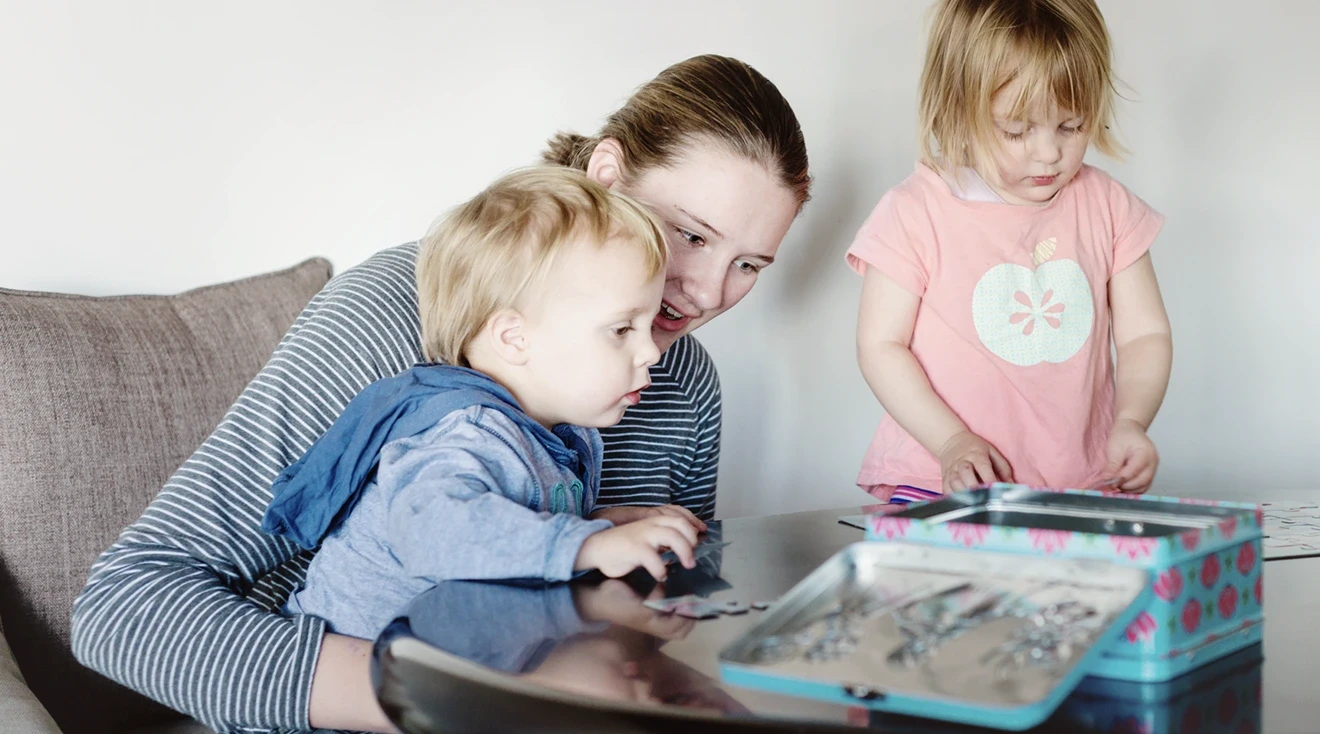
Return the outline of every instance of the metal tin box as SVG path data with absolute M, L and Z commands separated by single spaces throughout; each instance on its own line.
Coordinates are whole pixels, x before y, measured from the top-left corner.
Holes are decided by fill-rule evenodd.
M 860 542 L 843 549 L 777 601 L 761 619 L 720 653 L 721 676 L 730 683 L 894 713 L 1021 730 L 1045 720 L 1083 677 L 1104 649 L 1122 634 L 1150 594 L 1147 571 L 1102 561 L 1043 557 L 1026 559 L 1016 554 L 921 545 Z
M 868 540 L 1011 552 L 1043 557 L 1099 560 L 1149 570 L 1151 595 L 1123 635 L 1108 646 L 1089 671 L 1092 675 L 1130 681 L 1165 681 L 1260 641 L 1262 634 L 1262 514 L 1256 505 L 1074 490 L 1048 490 L 1001 484 L 906 507 L 897 512 L 868 515 L 866 531 Z

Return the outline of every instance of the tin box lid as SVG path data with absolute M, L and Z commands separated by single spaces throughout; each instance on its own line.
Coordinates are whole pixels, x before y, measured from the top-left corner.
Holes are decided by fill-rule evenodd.
M 1094 658 L 1132 622 L 1148 592 L 1147 571 L 1100 560 L 1057 558 L 911 544 L 861 542 L 842 550 L 782 597 L 762 619 L 720 653 L 722 677 L 729 683 L 902 714 L 1010 729 L 1025 729 L 1045 720 L 1080 681 Z

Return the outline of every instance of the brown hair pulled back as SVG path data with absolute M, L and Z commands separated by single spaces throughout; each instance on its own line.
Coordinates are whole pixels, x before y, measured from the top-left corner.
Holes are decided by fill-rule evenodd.
M 772 82 L 749 65 L 732 58 L 715 55 L 702 55 L 674 64 L 640 87 L 618 111 L 610 115 L 602 129 L 593 137 L 561 132 L 552 137 L 542 159 L 546 162 L 585 170 L 597 143 L 606 138 L 616 139 L 623 151 L 625 172 L 631 179 L 650 169 L 674 164 L 686 145 L 705 138 L 722 145 L 732 152 L 763 165 L 795 196 L 799 211 L 809 199 L 811 181 L 804 138 L 798 120 L 787 101 Z

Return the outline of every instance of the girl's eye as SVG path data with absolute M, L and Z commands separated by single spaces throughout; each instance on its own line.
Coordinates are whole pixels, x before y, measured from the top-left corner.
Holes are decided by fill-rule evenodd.
M 761 270 L 760 266 L 752 262 L 743 260 L 744 261 L 738 261 L 736 264 L 740 272 L 751 274 L 757 273 Z
M 1082 124 L 1077 124 L 1075 125 L 1066 125 L 1060 126 L 1060 131 L 1064 134 L 1070 135 L 1082 132 Z
M 674 231 L 691 246 L 696 247 L 700 247 L 704 245 L 705 241 L 703 237 L 697 234 L 676 226 L 671 225 Z
M 1016 142 L 1021 140 L 1025 137 L 1025 132 L 1014 132 L 1006 130 L 1002 132 L 1007 140 Z
M 621 326 L 617 327 L 613 327 L 610 332 L 616 337 L 622 338 L 623 337 L 632 330 L 632 326 Z

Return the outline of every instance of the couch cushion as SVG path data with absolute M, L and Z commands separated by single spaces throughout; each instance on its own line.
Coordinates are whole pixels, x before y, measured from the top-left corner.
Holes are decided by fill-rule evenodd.
M 0 625 L 0 719 L 6 730 L 31 734 L 60 734 L 59 730 L 51 717 L 27 686 L 21 673 L 18 668 L 4 637 L 3 627 Z
M 0 609 L 10 644 L 30 686 L 66 732 L 116 730 L 164 719 L 173 714 L 79 665 L 69 650 L 71 606 L 93 562 L 142 511 L 175 469 L 196 449 L 265 361 L 301 309 L 329 279 L 331 267 L 324 259 L 311 259 L 290 269 L 171 296 L 87 297 L 0 289 Z

